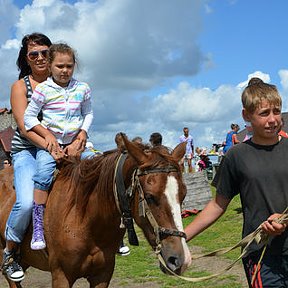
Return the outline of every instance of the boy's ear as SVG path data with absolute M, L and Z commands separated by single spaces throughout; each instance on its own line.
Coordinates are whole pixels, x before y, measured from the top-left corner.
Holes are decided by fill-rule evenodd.
M 242 116 L 245 121 L 250 122 L 250 113 L 248 112 L 247 111 L 244 107 L 242 110 Z

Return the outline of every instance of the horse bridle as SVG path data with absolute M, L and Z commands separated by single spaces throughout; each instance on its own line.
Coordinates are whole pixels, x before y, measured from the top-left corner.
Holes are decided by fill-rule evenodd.
M 137 168 L 134 172 L 132 176 L 132 182 L 131 186 L 126 190 L 123 177 L 122 170 L 125 161 L 127 157 L 127 153 L 122 153 L 119 157 L 117 161 L 115 174 L 114 181 L 114 193 L 118 209 L 121 215 L 121 223 L 120 227 L 122 228 L 126 227 L 127 228 L 129 243 L 132 245 L 139 245 L 137 237 L 133 225 L 133 219 L 131 215 L 130 204 L 131 200 L 134 196 L 136 190 L 138 190 L 139 200 L 138 204 L 139 206 L 139 216 L 146 217 L 150 224 L 153 229 L 156 239 L 156 247 L 155 251 L 160 252 L 161 248 L 161 241 L 169 236 L 181 237 L 186 239 L 186 235 L 184 232 L 174 229 L 166 228 L 159 226 L 149 207 L 145 198 L 144 192 L 142 187 L 140 181 L 139 177 L 145 176 L 149 174 L 158 173 L 170 173 L 175 172 L 179 173 L 179 170 L 175 167 L 171 165 L 164 167 L 157 167 L 141 169 Z

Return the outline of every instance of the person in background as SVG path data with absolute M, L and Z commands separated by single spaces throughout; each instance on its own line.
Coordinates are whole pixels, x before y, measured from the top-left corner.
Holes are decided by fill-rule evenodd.
M 282 128 L 284 127 L 285 123 L 283 117 L 281 117 L 281 126 L 278 133 L 278 136 L 286 138 L 288 138 L 288 136 L 287 132 L 285 132 Z
M 224 144 L 223 153 L 226 154 L 229 149 L 240 142 L 237 137 L 237 132 L 238 132 L 240 128 L 238 124 L 231 124 L 231 130 L 227 133 L 225 142 Z
M 137 136 L 133 138 L 132 141 L 132 142 L 142 144 L 143 140 L 140 136 Z
M 180 163 L 182 171 L 183 173 L 184 171 L 184 161 L 187 160 L 188 167 L 189 173 L 192 173 L 192 161 L 194 153 L 193 137 L 189 134 L 189 130 L 188 127 L 184 127 L 183 130 L 183 135 L 180 136 L 179 141 L 181 143 L 186 142 L 186 151 L 184 156 L 181 160 Z
M 155 132 L 151 134 L 150 137 L 149 142 L 151 143 L 152 147 L 154 147 L 161 146 L 162 144 L 162 135 L 160 133 L 156 132 Z
M 288 237 L 287 222 L 278 223 L 277 220 L 288 206 L 288 168 L 288 139 L 284 138 L 279 139 L 278 132 L 281 125 L 281 116 L 282 100 L 275 85 L 264 83 L 260 78 L 252 78 L 242 94 L 242 113 L 244 120 L 250 122 L 253 129 L 253 134 L 252 138 L 231 148 L 225 156 L 217 173 L 218 177 L 214 184 L 216 188 L 216 195 L 195 219 L 185 229 L 188 241 L 209 227 L 224 214 L 233 197 L 240 194 L 244 221 L 242 238 L 255 231 L 260 225 L 263 235 L 270 237 L 263 257 L 263 245 L 258 245 L 255 240 L 249 247 L 249 254 L 242 259 L 249 287 L 288 287 Z
M 58 44 L 54 44 L 49 47 L 49 56 L 48 60 L 51 77 L 36 87 L 24 115 L 25 128 L 29 131 L 33 131 L 44 138 L 46 143 L 46 149 L 41 148 L 37 148 L 37 167 L 35 175 L 33 177 L 34 184 L 33 223 L 33 231 L 31 243 L 31 249 L 36 250 L 44 249 L 46 245 L 44 234 L 43 220 L 45 207 L 48 197 L 48 191 L 51 186 L 56 165 L 57 156 L 60 155 L 63 157 L 67 154 L 71 155 L 70 150 L 74 140 L 77 138 L 80 146 L 79 154 L 84 151 L 88 135 L 88 131 L 93 119 L 93 114 L 91 100 L 91 90 L 87 83 L 81 82 L 72 77 L 76 63 L 75 51 L 71 47 L 64 43 Z M 43 115 L 41 121 L 36 117 L 41 110 Z
M 18 282 L 23 280 L 25 276 L 24 272 L 19 263 L 20 255 L 20 245 L 23 239 L 31 219 L 33 200 L 33 190 L 34 184 L 32 177 L 36 170 L 36 145 L 45 149 L 46 145 L 45 139 L 33 131 L 27 132 L 24 127 L 24 112 L 31 98 L 33 91 L 38 84 L 46 80 L 49 74 L 48 65 L 48 47 L 52 44 L 50 40 L 46 35 L 39 33 L 34 33 L 23 36 L 16 64 L 20 70 L 18 80 L 14 82 L 11 88 L 10 100 L 14 118 L 16 122 L 17 126 L 11 145 L 11 153 L 14 172 L 14 183 L 16 195 L 16 200 L 13 206 L 7 221 L 5 230 L 6 246 L 3 253 L 2 272 L 7 278 L 13 281 Z
M 250 139 L 253 135 L 253 129 L 250 122 L 246 121 L 245 122 L 245 127 L 247 131 L 247 132 L 243 140 L 243 142 L 244 142 Z

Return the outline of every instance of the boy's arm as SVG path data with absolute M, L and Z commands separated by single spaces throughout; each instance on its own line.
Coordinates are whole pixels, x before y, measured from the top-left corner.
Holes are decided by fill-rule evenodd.
M 202 211 L 184 230 L 187 236 L 187 240 L 186 241 L 190 240 L 210 226 L 219 218 L 223 215 L 225 211 L 231 200 L 226 198 L 221 195 L 216 194 L 216 198 L 211 200 Z

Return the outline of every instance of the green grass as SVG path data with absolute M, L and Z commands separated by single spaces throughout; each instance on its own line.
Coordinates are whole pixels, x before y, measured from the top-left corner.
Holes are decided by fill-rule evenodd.
M 130 246 L 131 252 L 129 256 L 125 257 L 117 256 L 116 263 L 116 267 L 113 278 L 117 278 L 120 284 L 124 286 L 133 283 L 142 283 L 144 287 L 149 287 L 149 282 L 159 283 L 159 287 L 167 288 L 174 287 L 195 287 L 238 288 L 242 287 L 235 278 L 227 273 L 220 277 L 199 283 L 191 283 L 162 273 L 159 268 L 157 258 L 141 232 L 137 227 L 137 233 L 139 238 L 140 246 L 136 247 Z M 212 226 L 187 244 L 201 247 L 205 251 L 212 251 L 217 249 L 234 245 L 241 239 L 242 219 L 241 206 L 239 197 L 236 197 L 230 204 L 225 214 Z M 184 276 L 191 277 L 196 277 L 210 275 L 204 271 L 200 272 L 193 269 L 193 263 Z M 240 250 L 237 249 L 222 257 L 227 257 L 234 260 L 239 256 Z M 184 227 L 192 221 L 195 216 L 183 219 Z M 212 189 L 213 195 L 216 192 Z M 128 243 L 127 238 L 124 242 Z M 223 267 L 219 267 L 221 270 Z

